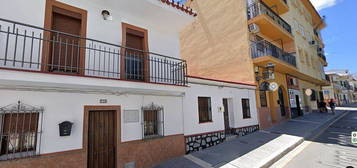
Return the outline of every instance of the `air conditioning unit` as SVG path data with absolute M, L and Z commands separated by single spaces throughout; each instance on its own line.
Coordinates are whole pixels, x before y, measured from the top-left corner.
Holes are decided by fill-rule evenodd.
M 310 41 L 309 40 L 309 44 L 314 46 L 317 45 L 317 42 L 314 40 Z
M 254 24 L 250 24 L 249 26 L 249 30 L 250 32 L 255 34 L 260 32 L 260 29 L 258 25 L 253 23 Z

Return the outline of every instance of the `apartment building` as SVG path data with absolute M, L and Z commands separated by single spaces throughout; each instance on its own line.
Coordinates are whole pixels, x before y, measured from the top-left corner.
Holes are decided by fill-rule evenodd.
M 183 111 L 184 96 L 188 86 L 186 61 L 181 59 L 179 33 L 184 27 L 192 23 L 197 14 L 191 9 L 170 0 L 76 0 L 38 0 L 34 1 L 14 0 L 5 0 L 0 7 L 0 162 L 0 168 L 21 167 L 63 167 L 67 168 L 94 167 L 120 168 L 125 167 L 149 167 L 171 158 L 185 154 L 184 118 Z M 217 110 L 219 105 L 214 104 L 212 112 Z M 256 102 L 252 101 L 251 107 Z
M 281 16 L 291 25 L 295 40 L 295 51 L 297 54 L 296 61 L 298 70 L 303 74 L 299 80 L 300 90 L 299 102 L 304 110 L 304 112 L 316 111 L 318 107 L 318 102 L 323 100 L 322 86 L 328 85 L 323 67 L 328 66 L 324 52 L 324 43 L 320 31 L 326 27 L 324 20 L 314 8 L 309 0 L 290 0 L 292 1 L 287 1 L 290 8 L 289 12 L 285 15 Z M 297 97 L 291 96 L 290 104 L 296 104 L 297 100 Z M 310 90 L 312 91 L 310 96 L 305 94 L 305 92 L 309 92 Z M 292 115 L 297 117 L 298 114 Z
M 181 32 L 181 55 L 188 63 L 188 75 L 234 82 L 243 82 L 257 85 L 256 98 L 258 114 L 261 128 L 268 128 L 275 124 L 317 109 L 318 99 L 322 99 L 322 86 L 328 85 L 324 73 L 324 68 L 327 64 L 323 51 L 324 44 L 320 32 L 326 25 L 309 0 L 241 0 L 237 1 L 223 0 L 191 0 L 186 3 L 199 14 L 194 22 Z
M 356 80 L 353 75 L 350 74 L 348 70 L 330 70 L 325 72 L 328 76 L 331 85 L 323 87 L 324 91 L 324 98 L 325 100 L 334 99 L 338 105 L 342 105 L 354 103 L 356 102 L 356 84 Z
M 352 77 L 352 82 L 351 83 L 353 87 L 353 103 L 357 103 L 357 78 L 356 74 L 353 74 Z

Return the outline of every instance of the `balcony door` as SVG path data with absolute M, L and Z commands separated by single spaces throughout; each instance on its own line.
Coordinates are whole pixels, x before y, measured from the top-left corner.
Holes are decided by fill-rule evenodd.
M 48 49 L 44 53 L 44 60 L 43 61 L 46 71 L 51 72 L 71 73 L 76 74 L 80 74 L 84 68 L 85 40 L 79 37 L 85 37 L 86 31 L 86 11 L 59 2 L 48 0 L 46 8 L 46 14 L 45 27 L 53 31 L 45 33 L 44 47 Z
M 148 58 L 148 54 L 146 51 L 148 50 L 147 41 L 147 31 L 144 29 L 136 27 L 131 25 L 125 24 L 123 24 L 123 41 L 124 45 L 126 48 L 122 50 L 122 56 L 125 57 L 121 60 L 125 63 L 122 64 L 123 68 L 122 69 L 124 73 L 122 73 L 124 78 L 128 80 L 138 80 L 142 81 L 147 80 Z

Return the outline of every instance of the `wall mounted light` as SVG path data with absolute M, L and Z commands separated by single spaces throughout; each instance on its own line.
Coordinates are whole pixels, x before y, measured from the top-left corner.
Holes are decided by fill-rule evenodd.
M 275 64 L 271 63 L 268 63 L 265 68 L 264 73 L 263 71 L 263 76 L 264 76 L 266 80 L 274 80 L 275 78 L 275 73 L 274 75 L 275 69 Z
M 256 79 L 257 81 L 264 80 L 274 80 L 275 78 L 275 73 L 274 75 L 275 69 L 275 64 L 271 63 L 268 63 L 264 68 L 263 66 L 263 71 L 261 76 L 260 73 L 260 67 L 255 67 L 255 71 Z
M 108 20 L 111 21 L 113 19 L 112 16 L 111 16 L 109 11 L 107 10 L 103 10 L 101 14 L 102 14 L 104 20 Z

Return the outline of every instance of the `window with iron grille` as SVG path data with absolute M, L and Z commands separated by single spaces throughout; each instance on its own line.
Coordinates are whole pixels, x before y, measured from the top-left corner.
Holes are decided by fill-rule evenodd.
M 8 160 L 20 158 L 29 157 L 39 154 L 38 146 L 40 146 L 41 138 L 41 126 L 40 117 L 42 117 L 43 108 L 36 108 L 31 106 L 25 105 L 19 102 L 19 103 L 15 105 L 11 105 L 4 107 L 0 108 L 0 160 Z
M 260 101 L 261 107 L 267 107 L 267 100 L 266 91 L 259 91 Z
M 212 115 L 211 102 L 211 98 L 209 97 L 198 97 L 198 105 L 199 119 L 199 123 L 210 122 L 212 121 Z
M 142 113 L 143 137 L 144 139 L 153 138 L 157 137 L 164 136 L 164 114 L 163 109 L 161 106 L 157 106 L 157 105 L 152 104 L 148 106 L 142 108 Z
M 242 99 L 242 105 L 243 115 L 243 119 L 251 118 L 250 107 L 249 99 Z

